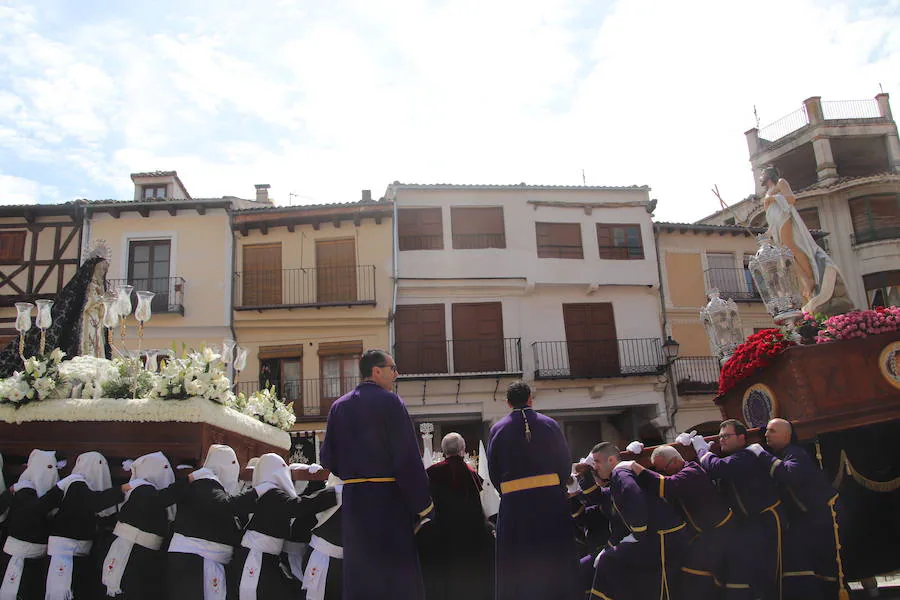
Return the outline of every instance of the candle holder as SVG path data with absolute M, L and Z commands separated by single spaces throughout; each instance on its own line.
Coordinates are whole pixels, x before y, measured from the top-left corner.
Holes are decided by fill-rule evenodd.
M 42 299 L 35 302 L 37 309 L 36 324 L 40 331 L 39 354 L 42 358 L 45 352 L 46 336 L 46 331 L 52 324 L 52 316 L 51 311 L 54 301 L 47 299 Z
M 237 388 L 239 375 L 241 371 L 245 369 L 247 361 L 248 353 L 247 348 L 240 346 L 236 346 L 236 354 L 233 365 L 235 372 L 235 378 L 233 384 L 233 390 Z
M 121 285 L 116 289 L 117 307 L 117 311 L 123 318 L 121 322 L 120 339 L 124 342 L 126 336 L 127 326 L 126 322 L 127 316 L 131 314 L 133 310 L 131 296 L 134 287 L 130 285 Z
M 15 304 L 17 312 L 15 327 L 19 334 L 19 354 L 24 363 L 25 358 L 24 354 L 25 346 L 25 334 L 30 330 L 32 325 L 31 316 L 31 312 L 36 305 L 26 302 L 20 302 Z
M 120 317 L 118 310 L 118 299 L 116 295 L 112 293 L 107 293 L 101 300 L 104 307 L 103 324 L 107 331 L 107 337 L 109 345 L 113 350 L 114 336 L 114 330 L 119 325 Z
M 139 341 L 138 348 L 138 352 L 140 352 L 144 330 L 145 323 L 151 319 L 152 315 L 151 303 L 156 293 L 149 291 L 137 291 L 138 303 L 134 313 L 135 317 L 138 322 L 138 337 Z

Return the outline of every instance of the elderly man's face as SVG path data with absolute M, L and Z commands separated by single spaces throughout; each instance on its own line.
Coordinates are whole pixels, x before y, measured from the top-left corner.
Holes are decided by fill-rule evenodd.
M 779 420 L 774 420 L 769 422 L 766 428 L 765 436 L 767 445 L 774 451 L 779 452 L 783 450 L 790 442 L 791 433 L 789 425 Z
M 679 472 L 685 464 L 683 459 L 680 455 L 676 454 L 670 457 L 667 457 L 663 455 L 657 456 L 653 463 L 653 468 L 658 472 L 665 475 L 673 475 Z

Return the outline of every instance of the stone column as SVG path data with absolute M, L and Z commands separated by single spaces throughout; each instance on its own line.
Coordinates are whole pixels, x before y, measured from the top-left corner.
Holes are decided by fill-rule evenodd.
M 821 123 L 824 119 L 821 103 L 821 97 L 816 96 L 804 100 L 804 104 L 810 125 Z
M 892 119 L 892 115 L 890 106 L 889 101 L 889 94 L 885 93 L 877 94 L 875 98 L 878 104 L 880 116 L 885 118 Z
M 892 131 L 886 135 L 885 140 L 889 164 L 894 173 L 900 173 L 900 139 L 898 136 L 896 124 Z M 875 97 L 879 107 L 879 112 L 882 117 L 892 120 L 892 114 L 889 102 L 889 95 L 883 92 Z
M 838 174 L 834 160 L 830 144 L 830 140 L 825 136 L 817 135 L 813 138 L 813 148 L 816 162 L 817 178 L 819 182 L 829 183 L 837 180 Z

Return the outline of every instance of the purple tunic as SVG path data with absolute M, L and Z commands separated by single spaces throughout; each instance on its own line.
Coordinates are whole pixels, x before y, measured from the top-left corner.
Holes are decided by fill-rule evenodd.
M 625 465 L 613 469 L 610 479 L 610 488 L 613 507 L 631 533 L 610 549 L 603 552 L 597 566 L 592 591 L 593 596 L 613 598 L 659 599 L 675 598 L 675 589 L 678 579 L 678 566 L 690 539 L 690 530 L 676 510 L 656 494 L 652 494 L 641 488 L 635 474 Z
M 352 392 L 338 399 L 329 412 L 326 435 L 321 454 L 321 463 L 344 481 L 342 512 L 342 543 L 344 551 L 343 600 L 423 600 L 424 590 L 413 530 L 419 520 L 433 512 L 428 481 L 420 455 L 415 432 L 404 403 L 397 395 L 369 382 L 363 382 Z M 352 480 L 387 478 L 393 481 L 356 482 Z
M 791 444 L 778 457 L 765 451 L 759 457 L 767 467 L 770 474 L 778 484 L 780 492 L 790 518 L 790 528 L 785 532 L 783 586 L 785 598 L 801 598 L 836 597 L 837 573 L 837 560 L 835 548 L 835 525 L 830 504 L 836 500 L 837 493 L 828 483 L 823 472 L 812 458 L 801 446 Z
M 750 450 L 742 449 L 726 457 L 719 457 L 710 452 L 702 453 L 700 464 L 727 494 L 734 516 L 734 535 L 742 541 L 742 545 L 731 545 L 732 555 L 726 556 L 726 569 L 722 583 L 729 587 L 729 597 L 764 598 L 777 597 L 780 586 L 781 555 L 783 546 L 782 537 L 786 528 L 785 513 L 781 504 L 777 487 L 769 476 L 768 469 Z
M 732 520 L 733 514 L 716 489 L 708 474 L 695 461 L 687 461 L 680 471 L 670 476 L 664 476 L 648 469 L 643 470 L 638 478 L 643 488 L 680 508 L 688 522 L 697 534 L 692 540 L 682 560 L 680 592 L 684 598 L 714 598 L 718 595 L 724 568 L 724 557 L 729 538 L 732 534 Z
M 563 485 L 570 472 L 571 465 L 566 441 L 557 422 L 530 409 L 514 411 L 491 427 L 487 452 L 491 480 L 501 492 L 501 503 L 497 523 L 496 575 L 498 600 L 566 600 L 582 597 L 575 583 L 577 564 L 574 526 Z M 556 484 L 510 492 L 510 482 L 543 475 L 557 477 Z M 532 437 L 530 442 L 526 440 L 523 413 L 526 413 Z

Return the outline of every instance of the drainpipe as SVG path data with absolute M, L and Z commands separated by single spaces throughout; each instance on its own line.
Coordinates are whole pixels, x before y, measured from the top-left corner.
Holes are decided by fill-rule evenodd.
M 228 304 L 229 308 L 228 315 L 228 325 L 231 332 L 232 338 L 237 345 L 238 341 L 234 325 L 234 296 L 236 263 L 236 243 L 237 237 L 233 227 L 233 211 L 229 207 L 229 222 L 228 227 L 231 232 L 231 282 L 228 293 Z M 234 375 L 233 362 L 229 363 L 230 376 L 233 382 Z
M 654 224 L 653 230 L 659 285 L 659 293 L 661 312 L 663 318 L 662 329 L 663 340 L 668 334 L 668 327 L 666 307 L 664 286 L 658 240 L 658 230 Z M 666 367 L 667 383 L 666 387 L 670 392 L 672 396 L 672 404 L 673 410 L 669 416 L 670 422 L 670 431 L 675 432 L 675 416 L 679 409 L 677 390 L 673 384 L 672 365 L 666 357 L 667 364 Z
M 392 187 L 391 190 L 392 214 L 392 260 L 393 268 L 392 277 L 393 281 L 392 294 L 391 311 L 388 318 L 389 334 L 389 345 L 388 352 L 394 353 L 394 318 L 397 306 L 399 281 L 398 262 L 399 245 L 398 240 L 398 214 L 396 202 L 396 189 Z

